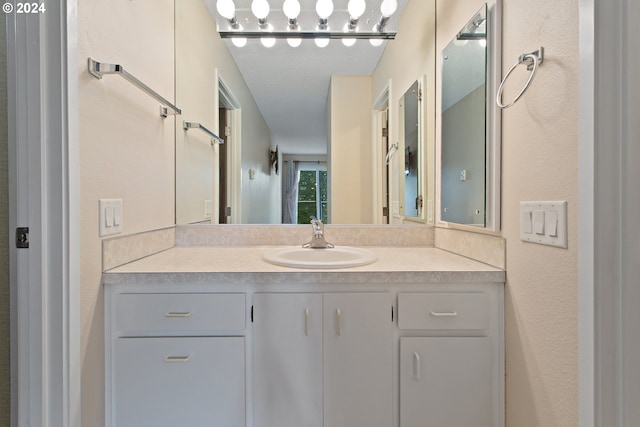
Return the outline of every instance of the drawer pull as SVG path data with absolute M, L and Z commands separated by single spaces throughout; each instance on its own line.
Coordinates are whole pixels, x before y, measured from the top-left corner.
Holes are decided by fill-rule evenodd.
M 187 318 L 191 316 L 191 312 L 169 312 L 165 314 L 165 317 L 170 318 Z
M 458 313 L 456 311 L 446 312 L 438 312 L 430 311 L 430 313 L 432 316 L 441 317 L 454 317 L 458 316 Z
M 166 356 L 163 360 L 167 363 L 185 363 L 189 361 L 191 357 L 192 356 L 189 355 L 185 356 Z
M 340 308 L 337 308 L 336 312 L 337 322 L 337 335 L 340 336 L 341 336 L 341 317 L 342 317 Z
M 419 380 L 421 375 L 420 356 L 417 352 L 414 352 L 414 379 Z
M 309 309 L 307 308 L 305 308 L 305 335 L 308 336 L 309 334 Z

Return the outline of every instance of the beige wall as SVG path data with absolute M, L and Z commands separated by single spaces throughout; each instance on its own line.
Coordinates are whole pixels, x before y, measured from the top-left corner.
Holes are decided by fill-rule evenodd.
M 101 239 L 98 235 L 98 198 L 123 198 L 123 233 L 125 234 L 174 225 L 174 117 L 161 119 L 157 102 L 118 76 L 106 76 L 100 81 L 87 72 L 86 58 L 90 56 L 97 60 L 122 64 L 128 71 L 167 99 L 174 98 L 174 0 L 157 0 L 150 2 L 80 0 L 78 6 L 78 80 L 80 157 L 81 263 L 82 375 L 82 423 L 84 427 L 104 425 L 104 316 L 101 280 Z
M 329 209 L 329 220 L 335 224 L 349 224 L 372 223 L 372 196 L 373 192 L 372 167 L 373 152 L 370 142 L 372 137 L 371 116 L 372 95 L 371 88 L 371 78 L 366 76 L 333 76 L 331 80 L 329 101 L 330 131 L 328 150 L 329 163 L 328 167 L 330 204 Z
M 503 75 L 521 55 L 544 45 L 546 56 L 531 87 L 517 104 L 502 114 L 502 235 L 507 241 L 507 279 L 505 303 L 506 353 L 506 421 L 508 427 L 574 427 L 578 425 L 578 288 L 577 255 L 578 251 L 577 220 L 578 99 L 577 94 L 578 60 L 578 1 L 574 0 L 560 2 L 549 0 L 534 2 L 523 0 L 503 0 Z M 526 243 L 519 241 L 519 202 L 528 200 L 568 200 L 569 249 L 562 249 Z M 438 51 L 442 50 L 460 28 L 484 3 L 479 0 L 448 0 L 437 3 Z M 514 73 L 512 85 L 505 88 L 505 100 L 514 96 L 526 74 Z

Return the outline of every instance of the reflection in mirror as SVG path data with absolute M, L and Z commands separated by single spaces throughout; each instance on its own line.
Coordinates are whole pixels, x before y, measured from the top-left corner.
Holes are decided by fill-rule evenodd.
M 423 150 L 420 143 L 422 133 L 420 128 L 421 124 L 419 117 L 420 104 L 421 100 L 420 89 L 418 81 L 415 81 L 400 99 L 399 106 L 399 135 L 401 143 L 400 147 L 404 147 L 404 167 L 402 172 L 404 183 L 404 213 L 405 217 L 418 217 L 421 206 L 421 190 L 420 179 L 421 173 L 419 160 Z
M 492 212 L 491 200 L 497 197 L 490 182 L 494 179 L 495 162 L 491 157 L 498 143 L 492 128 L 492 121 L 496 113 L 493 107 L 491 91 L 493 87 L 490 49 L 492 44 L 488 37 L 490 26 L 488 19 L 488 9 L 486 4 L 469 20 L 442 52 L 441 155 L 441 220 L 449 222 L 480 227 L 495 228 L 495 224 L 488 224 L 489 219 L 493 219 L 496 213 Z
M 399 92 L 388 99 L 389 130 L 376 127 L 374 100 L 384 86 L 408 87 L 417 75 L 435 75 L 435 0 L 398 0 L 398 10 L 386 25 L 397 28 L 397 37 L 377 47 L 362 39 L 349 48 L 336 39 L 323 49 L 306 39 L 296 49 L 279 39 L 273 48 L 266 48 L 257 40 L 249 40 L 243 48 L 235 47 L 230 39 L 221 39 L 216 30 L 229 21 L 220 17 L 214 0 L 182 0 L 175 3 L 176 100 L 180 101 L 184 119 L 200 122 L 225 139 L 226 154 L 205 136 L 176 129 L 176 223 L 224 223 L 307 223 L 311 211 L 328 223 L 400 223 L 406 218 L 420 221 L 423 212 L 404 210 L 404 148 L 386 162 L 382 134 L 390 145 L 417 135 L 399 135 Z M 415 207 L 417 196 L 433 199 L 433 166 L 425 163 L 428 149 L 413 141 L 408 146 L 408 187 L 412 192 L 410 207 Z M 347 15 L 347 0 L 334 0 L 335 10 L 329 21 L 336 23 Z M 233 106 L 224 106 L 218 82 L 223 82 L 234 98 Z M 320 156 L 325 166 L 307 170 L 306 156 Z M 251 0 L 235 0 L 236 12 L 250 14 Z M 270 154 L 277 145 L 282 169 L 276 174 Z M 316 193 L 299 198 L 301 181 L 316 189 Z M 315 117 L 302 115 L 310 101 L 320 106 Z M 270 2 L 274 21 L 280 19 L 282 3 Z M 291 170 L 296 182 L 296 198 L 289 201 Z M 315 79 L 319 68 L 334 67 L 319 83 Z M 378 14 L 382 0 L 367 2 L 368 9 Z M 428 120 L 434 122 L 434 97 L 424 109 L 432 115 Z M 306 11 L 317 21 L 317 15 L 312 3 Z M 435 77 L 429 77 L 430 93 L 435 93 Z M 219 107 L 227 107 L 226 115 L 220 112 Z M 225 164 L 228 171 L 220 173 Z M 287 210 L 291 203 L 296 208 Z

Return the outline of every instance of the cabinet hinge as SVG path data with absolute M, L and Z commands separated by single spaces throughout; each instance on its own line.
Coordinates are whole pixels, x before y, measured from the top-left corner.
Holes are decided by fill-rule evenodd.
M 15 240 L 16 242 L 16 248 L 29 248 L 29 228 L 27 227 L 18 227 L 16 230 Z
M 255 322 L 254 321 L 254 307 L 253 305 L 251 306 L 250 315 L 251 323 Z

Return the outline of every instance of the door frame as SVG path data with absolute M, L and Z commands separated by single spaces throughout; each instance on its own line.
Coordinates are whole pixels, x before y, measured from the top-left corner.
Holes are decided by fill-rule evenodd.
M 391 160 L 387 164 L 383 155 L 384 147 L 384 137 L 382 133 L 383 122 L 387 122 L 387 144 L 390 146 L 391 125 L 389 101 L 391 92 L 391 80 L 389 80 L 372 105 L 372 156 L 373 166 L 372 170 L 373 176 L 373 188 L 372 207 L 373 213 L 372 218 L 374 224 L 384 224 L 382 212 L 386 196 L 383 181 L 386 176 L 387 182 L 388 202 L 387 211 L 388 224 L 391 224 L 391 196 L 392 194 L 390 174 L 391 169 Z
M 227 150 L 227 198 L 228 204 L 231 208 L 231 214 L 229 217 L 229 224 L 240 224 L 242 217 L 241 203 L 242 167 L 241 159 L 242 149 L 242 143 L 241 106 L 239 102 L 232 92 L 225 80 L 216 69 L 215 76 L 217 83 L 217 91 L 216 95 L 218 108 L 223 107 L 228 110 L 227 124 L 230 129 L 230 135 L 224 135 L 225 141 L 228 145 Z
M 37 14 L 7 13 L 7 69 L 9 152 L 9 217 L 10 235 L 14 234 L 17 227 L 29 227 L 29 249 L 20 249 L 10 242 L 11 339 L 11 426 L 79 427 L 81 422 L 80 375 L 82 365 L 80 339 L 80 288 L 79 171 L 77 46 L 77 0 L 66 0 L 61 2 L 48 2 L 46 12 Z

